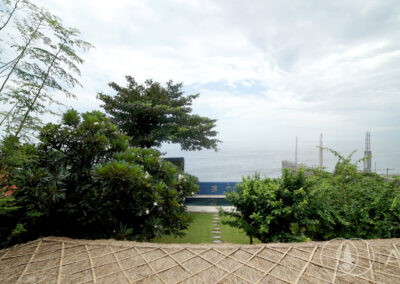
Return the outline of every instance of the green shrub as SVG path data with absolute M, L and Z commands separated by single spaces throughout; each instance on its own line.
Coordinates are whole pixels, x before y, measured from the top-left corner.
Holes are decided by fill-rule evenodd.
M 8 183 L 15 184 L 17 189 L 13 194 L 16 210 L 5 220 L 8 229 L 1 232 L 2 246 L 47 235 L 59 235 L 84 238 L 126 238 L 139 240 L 150 239 L 163 234 L 172 234 L 179 235 L 188 226 L 189 220 L 183 204 L 184 197 L 197 190 L 196 179 L 184 173 L 171 163 L 162 160 L 157 150 L 129 148 L 127 137 L 100 112 L 91 112 L 80 115 L 72 109 L 66 113 L 61 124 L 48 124 L 41 129 L 37 145 L 29 145 L 32 155 L 17 166 L 11 167 L 15 173 Z M 14 143 L 14 149 L 21 149 L 21 145 Z
M 256 237 L 263 242 L 286 241 L 301 241 L 306 239 L 305 233 L 305 227 L 309 222 L 307 209 L 308 205 L 307 184 L 305 175 L 303 170 L 300 170 L 296 173 L 285 170 L 282 178 L 273 179 L 267 178 L 263 179 L 257 174 L 253 177 L 243 178 L 242 182 L 236 185 L 236 191 L 232 191 L 227 194 L 227 198 L 236 208 L 236 212 L 226 212 L 222 214 L 234 217 L 234 219 L 223 223 L 243 229 L 250 238 Z
M 24 224 L 18 222 L 14 215 L 22 208 L 18 203 L 14 195 L 17 190 L 17 186 L 13 181 L 20 168 L 22 168 L 25 162 L 30 161 L 35 157 L 34 147 L 30 145 L 21 145 L 15 136 L 10 135 L 3 138 L 0 145 L 0 225 L 0 247 L 9 244 L 12 239 L 18 239 L 23 232 L 25 231 Z
M 141 149 L 131 148 L 123 153 L 117 154 L 114 160 L 100 165 L 94 171 L 95 180 L 102 190 L 100 197 L 104 214 L 103 219 L 109 220 L 110 230 L 122 224 L 132 230 L 131 236 L 138 240 L 147 240 L 167 234 L 173 234 L 177 236 L 183 235 L 182 231 L 187 229 L 189 220 L 184 203 L 185 197 L 197 191 L 196 178 L 182 173 L 177 167 L 161 158 L 159 152 L 149 149 Z
M 400 186 L 397 180 L 387 181 L 375 173 L 363 173 L 357 171 L 357 163 L 351 163 L 351 154 L 346 158 L 334 151 L 330 150 L 339 158 L 333 174 L 320 169 L 314 169 L 311 174 L 305 176 L 302 168 L 296 172 L 284 170 L 282 178 L 272 179 L 261 179 L 257 174 L 253 177 L 244 178 L 236 187 L 237 191 L 228 193 L 227 198 L 236 208 L 236 212 L 223 214 L 233 216 L 233 220 L 226 223 L 232 226 L 242 228 L 248 236 L 258 238 L 263 242 L 276 241 L 325 240 L 336 238 L 391 238 L 400 236 Z
M 310 227 L 308 234 L 314 239 L 323 240 L 340 237 L 345 238 L 387 238 L 400 236 L 400 217 L 399 213 L 400 207 L 395 205 L 400 195 L 400 188 L 396 182 L 390 182 L 375 173 L 365 173 L 357 171 L 357 163 L 351 163 L 351 158 L 352 154 L 346 158 L 333 151 L 339 160 L 333 173 L 330 173 L 319 170 L 315 170 L 313 174 L 308 177 L 309 181 L 313 184 L 312 189 L 309 193 L 311 202 L 310 210 L 314 215 L 318 217 L 314 227 Z

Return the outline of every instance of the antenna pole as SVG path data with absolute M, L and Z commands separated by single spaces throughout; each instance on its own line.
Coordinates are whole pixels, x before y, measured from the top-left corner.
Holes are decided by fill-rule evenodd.
M 323 166 L 323 145 L 322 138 L 323 136 L 321 132 L 320 137 L 319 153 L 319 167 L 322 168 Z
M 298 139 L 296 135 L 295 153 L 295 168 L 297 171 L 297 166 L 298 158 L 297 160 L 298 156 Z
M 371 172 L 371 156 L 370 139 L 370 131 L 366 132 L 365 143 L 364 161 L 364 172 Z

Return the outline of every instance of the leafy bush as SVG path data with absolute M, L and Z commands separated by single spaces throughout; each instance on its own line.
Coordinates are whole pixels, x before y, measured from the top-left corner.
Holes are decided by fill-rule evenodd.
M 313 185 L 309 193 L 311 202 L 310 210 L 318 217 L 314 227 L 310 227 L 308 234 L 314 239 L 319 239 L 324 240 L 338 237 L 349 238 L 387 238 L 400 236 L 400 208 L 396 203 L 400 196 L 400 186 L 394 181 L 388 181 L 374 173 L 367 173 L 357 172 L 357 163 L 351 163 L 351 158 L 352 154 L 345 158 L 336 152 L 332 151 L 339 159 L 334 172 L 330 173 L 319 170 L 315 170 L 313 175 L 310 175 L 308 179 Z
M 184 197 L 197 190 L 196 179 L 180 171 L 177 167 L 161 158 L 157 150 L 129 148 L 128 138 L 100 112 L 91 112 L 80 115 L 73 109 L 64 114 L 62 124 L 48 124 L 40 130 L 39 143 L 35 146 L 29 145 L 32 154 L 30 159 L 25 159 L 22 165 L 12 168 L 17 172 L 9 182 L 16 185 L 17 189 L 13 194 L 13 199 L 17 208 L 5 221 L 9 225 L 7 231 L 1 233 L 0 239 L 4 240 L 3 245 L 35 238 L 45 235 L 58 235 L 91 238 L 125 238 L 143 240 L 166 234 L 180 235 L 182 230 L 188 226 L 189 220 L 183 204 Z M 20 224 L 18 240 L 12 232 L 16 224 Z M 14 148 L 18 150 L 22 146 L 16 143 Z
M 237 191 L 228 193 L 227 198 L 236 208 L 235 212 L 221 213 L 235 218 L 231 221 L 224 222 L 232 226 L 242 228 L 251 237 L 256 237 L 263 242 L 274 241 L 324 240 L 335 238 L 387 238 L 400 236 L 400 187 L 398 181 L 387 181 L 375 173 L 362 173 L 357 171 L 357 163 L 351 163 L 352 154 L 345 158 L 336 152 L 331 150 L 339 159 L 333 174 L 320 169 L 314 169 L 311 174 L 305 176 L 303 168 L 296 172 L 284 170 L 282 178 L 272 179 L 261 179 L 257 174 L 253 177 L 244 178 L 236 187 Z
M 16 185 L 12 182 L 13 178 L 17 173 L 19 168 L 23 166 L 24 161 L 30 161 L 34 155 L 33 148 L 28 145 L 20 145 L 17 138 L 14 136 L 6 136 L 1 143 L 0 160 L 0 240 L 0 245 L 7 244 L 10 240 L 12 238 L 18 237 L 19 234 L 24 231 L 23 224 L 15 222 L 14 223 L 13 214 L 21 207 L 17 205 L 14 195 L 17 189 Z
M 0 227 L 0 245 L 3 241 L 3 243 L 7 243 L 8 239 L 12 237 L 13 237 L 19 233 L 20 232 L 15 230 L 23 224 L 12 224 L 9 219 L 15 211 L 19 209 L 19 208 L 16 204 L 15 198 L 11 196 L 6 196 L 2 193 L 0 193 L 0 223 L 2 224 Z M 8 236 L 6 235 L 11 235 L 7 238 L 3 239 L 3 236 Z
M 95 169 L 94 175 L 97 182 L 102 189 L 101 201 L 105 216 L 101 219 L 110 220 L 109 224 L 111 229 L 123 224 L 133 229 L 132 234 L 139 240 L 151 239 L 166 234 L 182 235 L 182 230 L 186 229 L 189 221 L 184 204 L 185 197 L 197 191 L 196 178 L 182 173 L 177 167 L 166 161 L 161 159 L 159 153 L 150 149 L 139 149 L 131 148 L 125 152 L 116 155 L 114 160 L 99 166 Z M 116 192 L 116 188 L 121 189 Z
M 236 191 L 232 191 L 227 194 L 227 198 L 236 208 L 236 212 L 228 212 L 220 213 L 233 217 L 230 221 L 225 221 L 226 224 L 243 229 L 250 238 L 256 237 L 263 242 L 286 241 L 301 241 L 307 239 L 304 235 L 305 227 L 308 221 L 307 210 L 308 206 L 307 185 L 306 178 L 303 170 L 300 170 L 296 173 L 285 170 L 282 178 L 271 179 L 269 178 L 261 179 L 258 173 L 253 177 L 243 178 L 242 182 L 236 185 Z

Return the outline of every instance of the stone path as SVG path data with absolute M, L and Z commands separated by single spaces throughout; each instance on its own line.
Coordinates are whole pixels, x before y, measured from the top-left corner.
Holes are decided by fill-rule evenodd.
M 214 214 L 213 225 L 213 232 L 212 230 L 213 238 L 213 243 L 223 243 L 222 239 L 221 241 L 220 223 L 220 219 L 218 213 L 216 213 Z

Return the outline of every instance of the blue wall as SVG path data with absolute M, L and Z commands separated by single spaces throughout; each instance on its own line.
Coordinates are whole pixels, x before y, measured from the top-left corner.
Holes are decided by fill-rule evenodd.
M 225 195 L 226 191 L 227 193 L 229 185 L 233 191 L 237 182 L 200 182 L 198 183 L 199 187 L 199 192 L 195 193 L 198 195 Z

